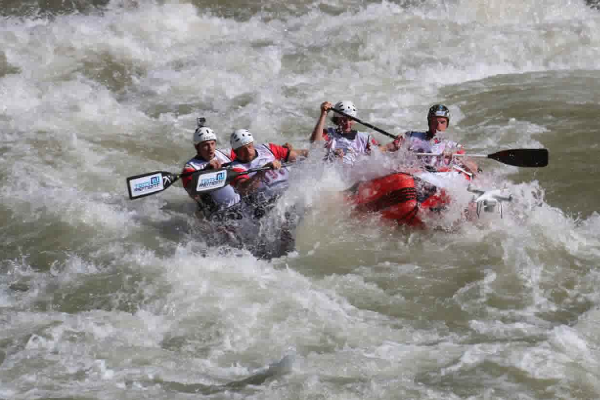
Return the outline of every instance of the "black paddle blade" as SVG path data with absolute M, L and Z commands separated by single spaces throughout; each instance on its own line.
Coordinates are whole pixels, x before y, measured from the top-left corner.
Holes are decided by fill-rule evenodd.
M 127 186 L 130 200 L 151 195 L 163 191 L 173 184 L 179 177 L 178 175 L 163 171 L 156 171 L 154 172 L 138 175 L 127 178 Z
M 549 154 L 547 149 L 511 149 L 509 150 L 505 150 L 490 154 L 486 157 L 496 160 L 505 164 L 520 167 L 544 167 L 548 165 Z

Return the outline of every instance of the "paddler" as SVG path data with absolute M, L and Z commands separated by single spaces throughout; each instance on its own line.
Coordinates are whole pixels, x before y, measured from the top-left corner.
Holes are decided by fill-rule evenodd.
M 288 168 L 282 166 L 282 162 L 290 163 L 308 155 L 308 150 L 294 150 L 288 145 L 281 146 L 271 143 L 255 145 L 252 133 L 245 129 L 238 129 L 231 134 L 230 141 L 235 157 L 232 167 L 235 172 L 243 172 L 249 169 L 267 167 L 271 169 L 239 175 L 231 183 L 241 195 L 246 208 L 254 217 L 255 222 L 265 216 L 274 206 L 277 199 L 288 187 L 289 172 Z M 295 244 L 295 228 L 299 222 L 301 215 L 289 209 L 285 213 L 285 218 L 279 226 L 277 232 L 264 232 L 260 223 L 255 224 L 255 229 L 258 225 L 259 230 L 249 229 L 253 237 L 247 239 L 246 243 L 255 243 L 250 246 L 251 251 L 258 257 L 268 259 L 281 256 L 294 250 Z M 248 233 L 242 230 L 242 234 Z
M 471 160 L 462 159 L 458 160 L 452 156 L 455 154 L 464 154 L 463 146 L 454 141 L 443 138 L 441 134 L 447 130 L 450 122 L 450 111 L 444 104 L 434 104 L 429 110 L 427 115 L 428 131 L 408 131 L 401 137 L 386 145 L 380 148 L 384 151 L 388 151 L 392 152 L 397 151 L 404 146 L 410 151 L 420 153 L 425 153 L 442 154 L 442 156 L 436 157 L 428 157 L 427 164 L 433 167 L 440 169 L 447 168 L 456 165 L 470 173 L 474 174 L 478 172 L 477 164 Z
M 340 158 L 345 165 L 353 165 L 361 155 L 370 155 L 372 148 L 380 146 L 368 133 L 356 131 L 352 129 L 355 121 L 332 111 L 331 120 L 335 125 L 335 129 L 334 127 L 325 128 L 326 117 L 332 108 L 343 112 L 353 117 L 357 117 L 357 110 L 354 104 L 350 101 L 339 101 L 334 107 L 331 102 L 325 101 L 320 106 L 321 113 L 310 137 L 310 143 L 325 141 L 325 146 L 327 150 L 326 159 L 330 161 Z
M 288 145 L 281 146 L 271 143 L 255 145 L 252 133 L 246 129 L 237 129 L 231 134 L 230 142 L 235 158 L 232 167 L 234 171 L 240 172 L 259 167 L 269 167 L 271 169 L 240 175 L 230 183 L 245 200 L 260 209 L 266 204 L 272 203 L 288 186 L 289 170 L 282 166 L 282 162 L 294 162 L 300 157 L 308 156 L 308 150 L 294 150 Z
M 241 197 L 230 185 L 205 193 L 200 194 L 196 193 L 192 184 L 193 176 L 182 176 L 182 184 L 190 196 L 198 203 L 199 213 L 207 219 L 221 221 L 225 219 L 236 219 L 240 217 L 240 203 Z M 197 154 L 187 162 L 184 167 L 182 173 L 212 169 L 219 169 L 225 164 L 232 163 L 231 152 L 228 150 L 220 150 L 216 149 L 217 136 L 211 128 L 202 125 L 199 118 L 198 126 L 194 132 L 192 138 L 193 144 Z

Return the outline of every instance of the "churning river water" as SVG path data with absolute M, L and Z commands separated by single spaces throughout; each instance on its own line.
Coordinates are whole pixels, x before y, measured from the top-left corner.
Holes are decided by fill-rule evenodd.
M 600 11 L 582 0 L 504 0 L 374 1 L 350 0 L 32 1 L 0 0 L 0 399 L 192 399 L 600 399 L 600 184 Z M 333 170 L 323 170 L 318 150 L 293 172 L 289 197 L 302 200 L 307 210 L 297 232 L 296 251 L 286 256 L 264 261 L 246 250 L 227 248 L 197 227 L 193 204 L 179 183 L 159 194 L 132 201 L 127 196 L 125 177 L 158 170 L 177 172 L 195 152 L 190 141 L 197 117 L 205 117 L 224 147 L 233 128 L 250 128 L 258 141 L 306 147 L 322 101 L 354 100 L 360 118 L 394 134 L 426 128 L 426 110 L 434 103 L 446 103 L 453 113 L 448 134 L 471 152 L 484 153 L 513 148 L 548 148 L 551 162 L 547 168 L 520 169 L 491 160 L 480 161 L 484 179 L 512 192 L 515 201 L 505 205 L 504 215 L 485 213 L 480 220 L 449 229 L 412 230 L 379 225 L 374 219 L 354 219 L 335 193 L 348 187 Z M 377 157 L 363 171 L 378 172 Z M 372 131 L 383 144 L 391 139 Z

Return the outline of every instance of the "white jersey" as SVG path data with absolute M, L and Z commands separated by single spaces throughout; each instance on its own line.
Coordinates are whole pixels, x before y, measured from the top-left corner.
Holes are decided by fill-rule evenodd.
M 271 198 L 283 192 L 288 187 L 289 169 L 284 167 L 277 170 L 267 170 L 265 176 L 261 181 L 257 189 L 256 193 L 267 199 Z M 234 161 L 232 166 L 235 171 L 242 171 L 261 167 L 277 159 L 281 160 L 281 158 L 276 157 L 269 145 L 265 144 L 255 146 L 256 156 L 251 162 L 243 163 L 238 160 Z M 249 178 L 255 175 L 257 172 L 253 172 L 247 175 Z
M 188 180 L 186 188 L 191 197 L 197 201 L 205 216 L 209 217 L 212 213 L 222 211 L 235 205 L 240 202 L 240 195 L 234 190 L 232 186 L 228 185 L 216 190 L 198 195 Z M 197 171 L 205 169 L 210 161 L 206 161 L 196 156 L 188 161 L 184 168 L 184 172 Z M 214 159 L 215 158 L 223 164 L 228 163 L 232 161 L 227 155 L 219 150 L 216 150 Z
M 336 150 L 341 150 L 343 154 L 342 163 L 351 165 L 355 163 L 360 155 L 370 155 L 370 150 L 371 136 L 366 133 L 354 131 L 347 135 L 342 135 L 337 129 L 331 128 L 325 129 L 326 135 L 326 146 L 327 152 L 326 159 L 331 161 L 336 159 Z
M 425 153 L 440 154 L 447 150 L 451 150 L 455 152 L 462 150 L 462 146 L 456 142 L 436 137 L 434 137 L 428 140 L 427 138 L 428 132 L 420 132 L 410 131 L 405 134 L 408 141 L 408 150 L 420 153 Z M 441 156 L 433 156 L 431 157 L 426 157 L 423 161 L 428 165 L 438 167 L 448 166 L 452 161 Z

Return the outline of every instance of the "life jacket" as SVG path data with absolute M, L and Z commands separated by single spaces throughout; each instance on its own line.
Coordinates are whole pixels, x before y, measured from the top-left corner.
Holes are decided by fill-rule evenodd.
M 190 184 L 192 181 L 191 175 L 182 179 L 184 187 L 188 193 L 198 204 L 200 209 L 206 218 L 211 218 L 216 213 L 220 213 L 236 205 L 240 202 L 240 196 L 231 185 L 227 185 L 219 189 L 204 193 L 195 193 L 194 187 Z M 195 156 L 186 163 L 183 172 L 199 171 L 205 169 L 209 163 L 198 156 Z M 220 150 L 216 150 L 215 154 L 215 158 L 223 164 L 232 162 L 230 157 Z
M 411 131 L 405 133 L 405 136 L 408 141 L 408 150 L 414 152 L 439 154 L 447 150 L 452 150 L 455 152 L 460 154 L 464 152 L 461 145 L 454 141 L 443 139 L 430 135 L 429 132 Z M 427 165 L 435 167 L 447 167 L 453 161 L 442 156 L 432 156 L 423 158 L 423 162 Z
M 288 187 L 289 171 L 289 167 L 283 167 L 277 170 L 270 170 L 266 171 L 265 176 L 261 181 L 255 192 L 251 194 L 249 200 L 258 203 L 269 201 L 283 193 Z M 246 163 L 237 160 L 232 163 L 233 170 L 237 172 L 242 172 L 249 169 L 259 168 L 275 160 L 280 160 L 285 161 L 288 157 L 276 156 L 271 148 L 272 146 L 281 149 L 281 146 L 262 144 L 255 146 L 256 156 L 254 159 Z M 235 183 L 242 179 L 249 179 L 257 173 L 253 172 L 236 178 Z
M 326 142 L 325 146 L 327 150 L 326 156 L 326 160 L 331 161 L 337 160 L 336 150 L 342 150 L 343 155 L 342 162 L 350 165 L 354 164 L 360 155 L 369 155 L 371 150 L 371 143 L 377 144 L 371 137 L 370 135 L 364 132 L 352 131 L 343 135 L 336 128 L 328 128 L 324 130 L 324 138 Z

